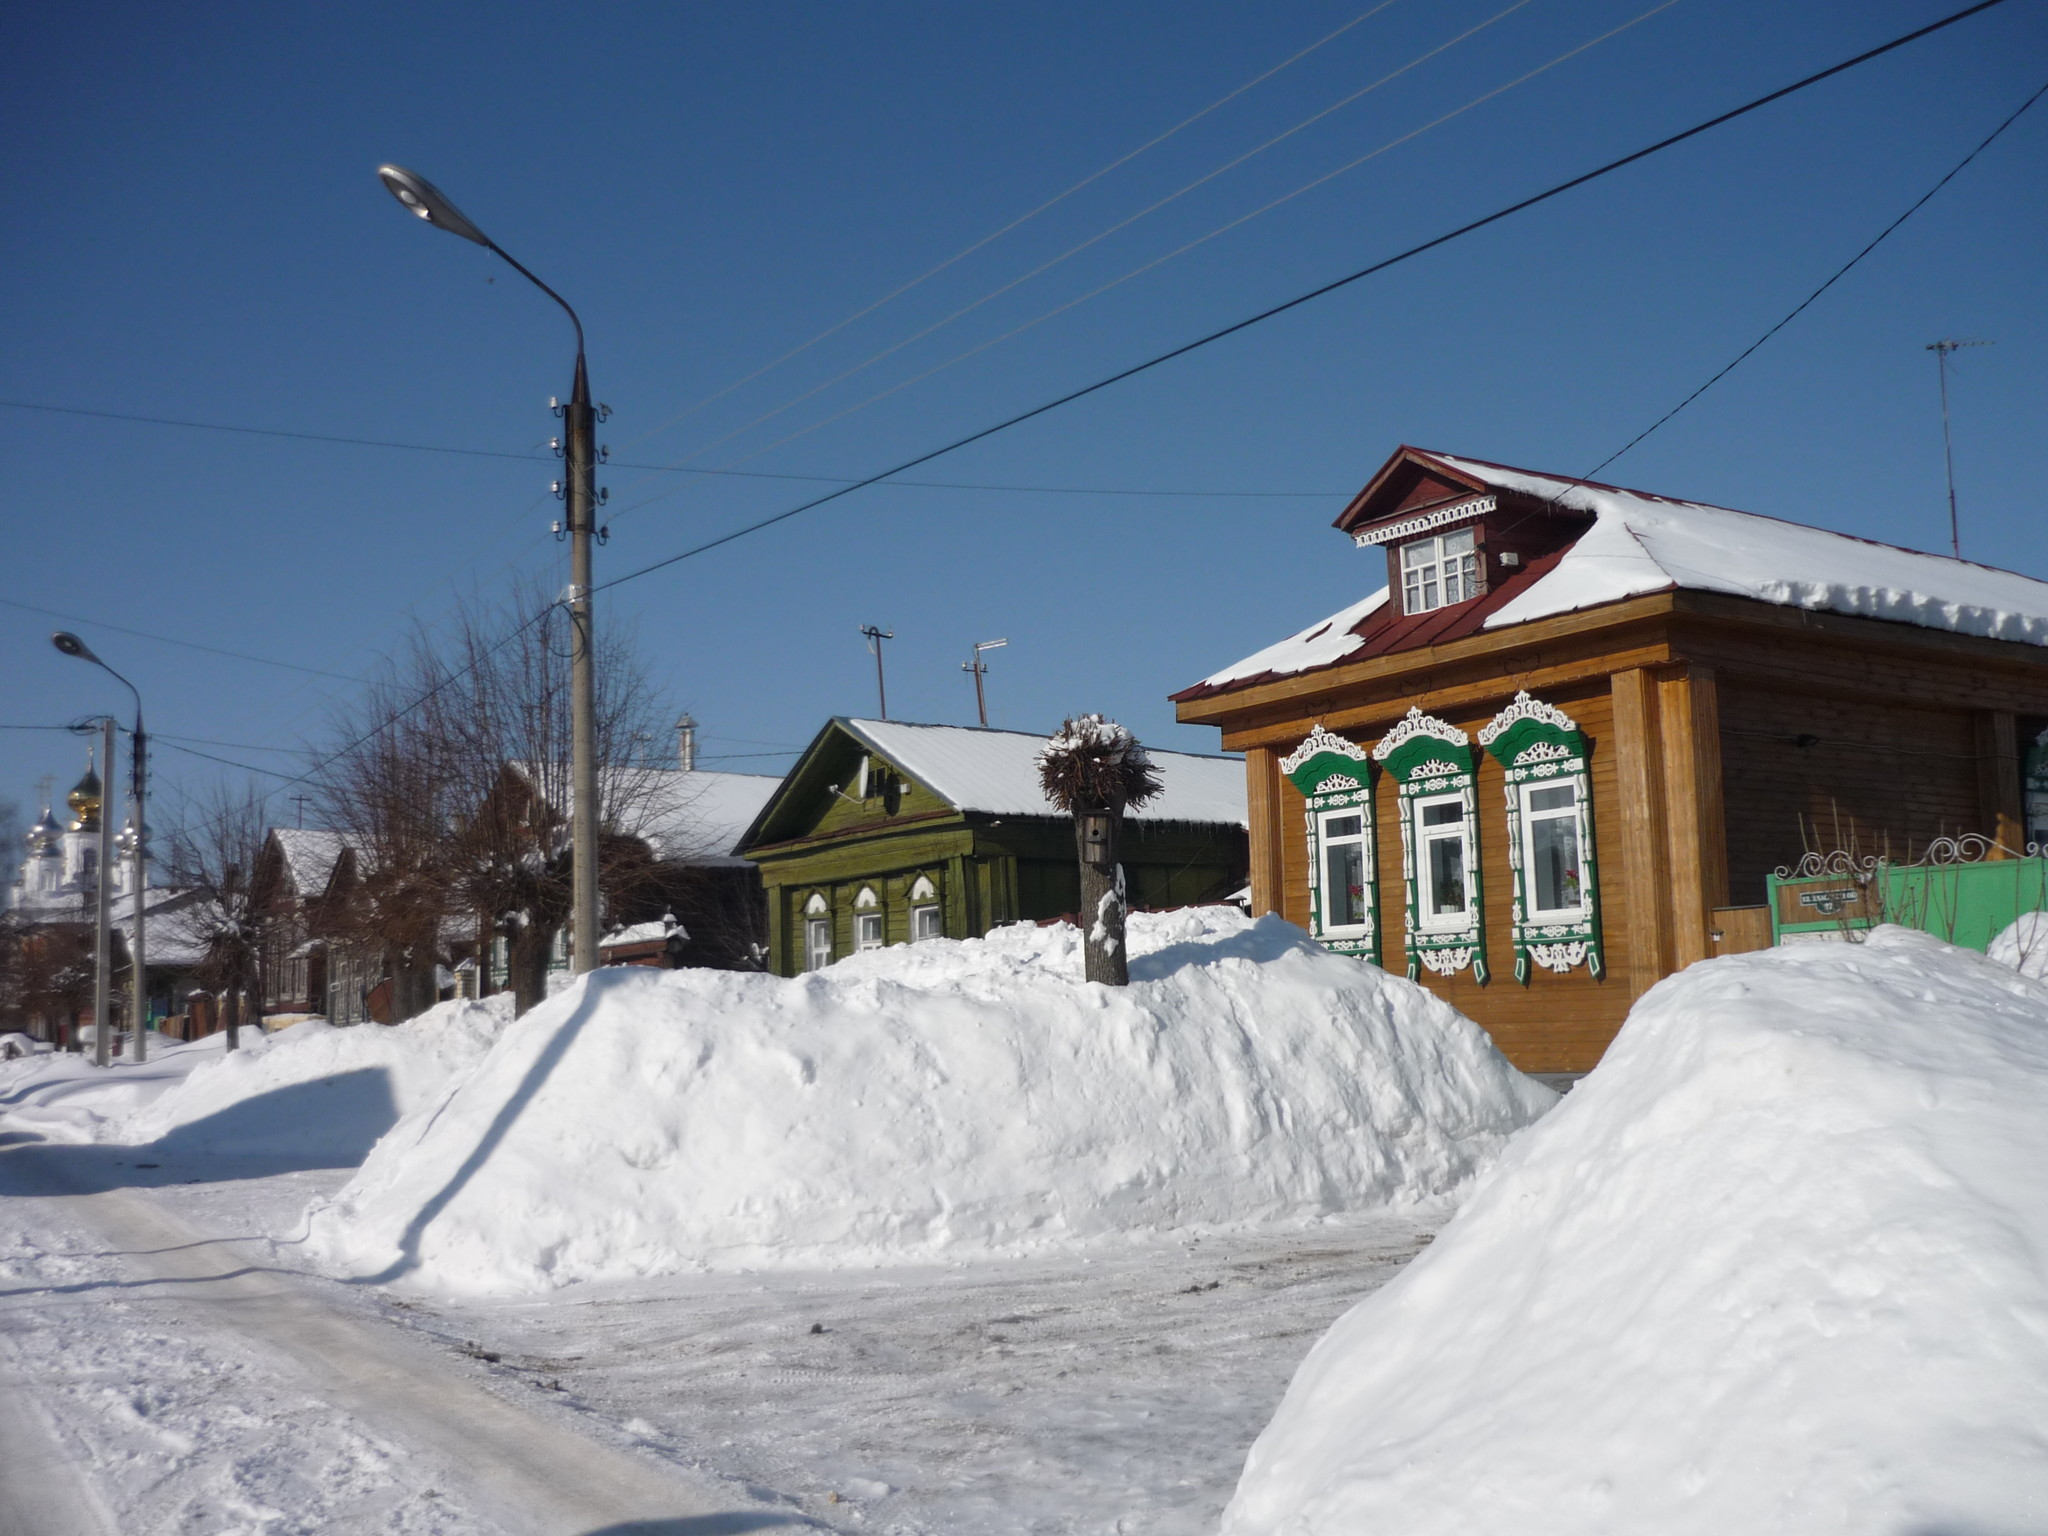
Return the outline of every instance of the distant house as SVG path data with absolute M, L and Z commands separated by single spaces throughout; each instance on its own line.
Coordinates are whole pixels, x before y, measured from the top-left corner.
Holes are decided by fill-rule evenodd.
M 259 856 L 255 884 L 267 914 L 264 965 L 264 1015 L 322 1015 L 333 1019 L 337 1005 L 329 990 L 332 938 L 325 916 L 330 905 L 330 887 L 348 849 L 342 833 L 324 829 L 271 828 Z
M 1253 910 L 1280 912 L 1337 949 L 1415 976 L 1486 1026 L 1523 1069 L 1574 1072 L 1594 1065 L 1637 995 L 1675 968 L 1753 942 L 1770 871 L 1817 847 L 1908 854 L 1945 835 L 1982 833 L 2009 851 L 2024 848 L 2021 749 L 2048 738 L 2048 582 L 1741 512 L 1402 447 L 1336 520 L 1360 551 L 1360 601 L 1174 695 L 1181 721 L 1219 726 L 1224 747 L 1246 753 Z
M 766 893 L 768 968 L 792 976 L 859 950 L 934 938 L 979 937 L 997 924 L 1070 915 L 1078 905 L 1079 889 L 1072 821 L 1053 812 L 1039 786 L 1035 757 L 1047 738 L 1013 731 L 835 718 L 823 728 L 738 842 L 738 851 L 759 866 Z M 1154 751 L 1165 788 L 1157 800 L 1127 815 L 1122 851 L 1130 903 L 1143 909 L 1223 900 L 1244 883 L 1246 862 L 1244 775 L 1239 759 Z

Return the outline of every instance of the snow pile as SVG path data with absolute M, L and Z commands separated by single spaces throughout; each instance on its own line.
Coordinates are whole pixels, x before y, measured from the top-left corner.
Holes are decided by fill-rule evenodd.
M 483 1057 L 512 1016 L 510 994 L 484 1000 L 443 1002 L 401 1025 L 336 1027 L 317 1019 L 293 1025 L 232 1054 L 215 1049 L 181 1079 L 118 1127 L 119 1139 L 132 1144 L 175 1142 L 182 1149 L 253 1155 L 278 1154 L 332 1159 L 334 1166 L 357 1162 L 398 1118 L 437 1098 L 451 1078 Z
M 74 1143 L 122 1140 L 126 1123 L 159 1096 L 180 1084 L 195 1068 L 224 1052 L 225 1040 L 219 1035 L 185 1043 L 150 1033 L 145 1064 L 118 1057 L 109 1069 L 96 1067 L 89 1046 L 84 1053 L 56 1052 L 0 1063 L 0 1120 L 8 1131 L 44 1140 Z M 247 1026 L 239 1037 L 248 1049 L 262 1044 L 262 1031 Z
M 1400 1531 L 1406 1536 L 1489 1531 L 1714 1533 L 2039 1531 L 2048 1497 L 2048 987 L 1919 933 L 1884 927 L 1863 944 L 1788 947 L 1695 965 L 1642 998 L 1601 1066 L 1504 1158 L 1433 1245 L 1402 1275 L 1340 1320 L 1310 1353 L 1250 1458 L 1223 1527 L 1227 1533 Z
M 2032 979 L 2048 981 L 2048 912 L 2037 911 L 2023 914 L 1991 941 L 1987 952 L 1989 959 L 2014 968 Z
M 313 1213 L 315 1249 L 346 1273 L 468 1291 L 522 1291 L 593 1278 L 776 1266 L 862 1266 L 1044 1250 L 1163 1230 L 1300 1222 L 1450 1192 L 1554 1100 L 1547 1090 L 1515 1073 L 1478 1027 L 1415 985 L 1318 948 L 1290 924 L 1207 908 L 1131 919 L 1133 986 L 1117 990 L 1083 983 L 1076 930 L 1012 926 L 979 941 L 934 941 L 859 955 L 798 979 L 704 971 L 604 970 L 515 1023 L 475 1071 L 394 1129 L 336 1198 Z

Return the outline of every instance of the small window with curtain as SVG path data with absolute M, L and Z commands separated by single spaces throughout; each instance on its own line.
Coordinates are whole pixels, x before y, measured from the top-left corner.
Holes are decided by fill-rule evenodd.
M 822 894 L 813 893 L 804 906 L 804 968 L 808 971 L 822 970 L 833 962 L 832 920 L 829 907 Z
M 1400 548 L 1403 613 L 1413 615 L 1460 603 L 1478 595 L 1475 531 L 1470 527 L 1413 541 Z
M 912 909 L 912 942 L 919 942 L 944 937 L 942 908 L 936 902 L 917 906 Z
M 1359 806 L 1348 806 L 1317 813 L 1317 842 L 1320 854 L 1320 933 L 1336 937 L 1350 937 L 1368 933 L 1366 818 Z
M 1522 805 L 1525 893 L 1531 921 L 1580 918 L 1587 906 L 1581 867 L 1580 814 L 1577 785 L 1570 780 L 1556 783 L 1530 783 L 1520 786 Z

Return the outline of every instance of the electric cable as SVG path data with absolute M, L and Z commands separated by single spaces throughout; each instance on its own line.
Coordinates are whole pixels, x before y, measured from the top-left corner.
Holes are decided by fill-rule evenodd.
M 859 309 L 794 348 L 673 415 L 630 442 L 641 443 L 767 373 L 917 287 L 1174 136 L 1260 84 L 1302 60 L 1391 5 L 1395 0 L 1382 0 L 1294 54 L 1272 66 L 1151 139 L 1115 159 L 914 278 Z
M 1616 27 L 1593 38 L 1338 167 L 1182 245 L 959 354 L 753 451 L 736 463 L 743 463 L 853 414 L 1013 338 L 1114 289 L 1482 105 L 1677 4 L 1679 0 L 1662 0 L 1656 5 Z M 614 520 L 673 492 L 662 492 L 614 512 Z
M 608 590 L 740 539 L 999 433 L 1264 322 L 1617 171 L 2006 2 L 2002 0 L 1979 0 L 1970 6 L 1609 162 L 1233 323 L 902 462 L 859 481 L 593 586 L 593 593 Z
M 1530 4 L 1533 0 L 1513 0 L 1504 9 L 1401 65 L 1260 144 L 1229 159 L 1176 190 L 1121 219 L 1018 276 L 994 288 L 942 318 L 885 347 L 851 367 L 694 450 L 699 455 L 727 443 L 958 320 L 1117 233 L 1425 63 Z

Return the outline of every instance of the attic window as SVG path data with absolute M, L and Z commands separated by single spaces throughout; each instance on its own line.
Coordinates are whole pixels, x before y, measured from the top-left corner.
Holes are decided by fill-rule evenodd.
M 1403 593 L 1403 612 L 1410 615 L 1426 612 L 1468 600 L 1478 594 L 1475 534 L 1470 527 L 1443 534 L 1419 539 L 1400 547 Z

